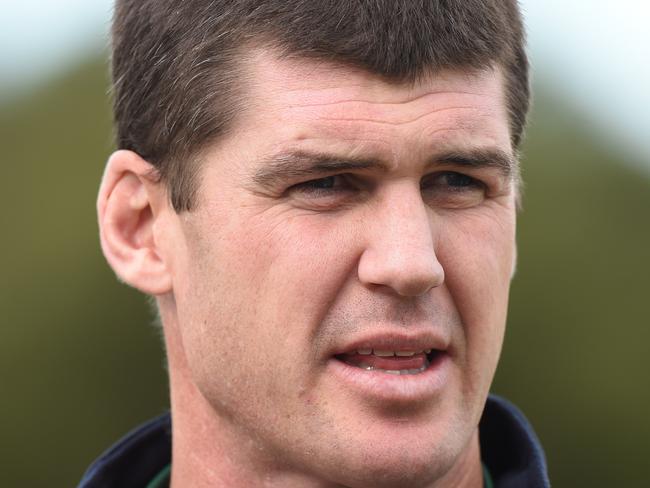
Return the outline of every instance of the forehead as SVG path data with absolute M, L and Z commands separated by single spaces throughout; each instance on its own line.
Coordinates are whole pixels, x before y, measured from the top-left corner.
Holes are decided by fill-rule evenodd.
M 400 103 L 417 98 L 428 93 L 441 93 L 450 92 L 462 84 L 468 94 L 480 95 L 502 93 L 502 83 L 501 70 L 497 68 L 478 70 L 451 69 L 423 75 L 414 81 L 396 81 L 354 66 L 325 60 L 297 57 L 279 57 L 268 51 L 256 51 L 247 63 L 251 68 L 251 84 L 254 94 L 273 97 L 282 96 L 305 96 L 307 100 L 316 103 L 322 103 L 353 94 L 357 95 L 362 99 L 371 99 L 385 103 Z
M 327 61 L 299 58 L 281 58 L 266 51 L 256 51 L 246 62 L 244 103 L 235 123 L 232 142 L 240 142 L 238 153 L 250 162 L 261 161 L 271 153 L 295 150 L 326 152 L 334 157 L 351 156 L 377 160 L 388 167 L 402 165 L 406 161 L 429 159 L 436 154 L 469 150 L 484 150 L 512 154 L 502 75 L 499 69 L 476 71 L 447 71 L 425 76 L 414 82 L 393 82 L 364 70 Z
M 468 97 L 488 97 L 493 104 L 493 108 L 505 109 L 504 86 L 500 67 L 483 70 L 448 70 L 424 75 L 415 81 L 392 81 L 378 75 L 350 65 L 315 59 L 297 58 L 280 58 L 267 51 L 256 51 L 248 63 L 250 68 L 249 79 L 253 97 L 258 97 L 266 102 L 274 99 L 281 104 L 304 103 L 314 106 L 325 105 L 338 102 L 374 102 L 387 105 L 402 104 L 417 100 L 428 95 L 438 95 L 441 99 L 447 94 L 462 92 Z
M 360 137 L 384 139 L 388 136 L 403 137 L 435 138 L 437 143 L 453 140 L 456 136 L 465 139 L 470 138 L 477 143 L 510 146 L 508 122 L 501 69 L 474 71 L 447 71 L 425 76 L 414 82 L 392 82 L 361 69 L 325 61 L 306 59 L 282 59 L 263 51 L 255 53 L 249 63 L 248 86 L 245 107 L 240 119 L 248 130 L 255 119 L 291 140 L 309 137 L 307 130 L 316 129 L 319 136 L 340 139 Z

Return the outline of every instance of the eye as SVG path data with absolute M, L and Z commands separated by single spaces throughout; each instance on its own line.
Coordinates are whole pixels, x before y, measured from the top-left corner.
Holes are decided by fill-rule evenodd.
M 466 174 L 452 171 L 445 171 L 428 175 L 422 179 L 420 186 L 424 199 L 432 205 L 447 208 L 464 208 L 473 206 L 482 202 L 485 198 L 487 189 L 485 183 L 473 177 Z
M 337 182 L 337 176 L 327 176 L 329 177 L 321 178 L 316 180 L 312 180 L 299 185 L 298 186 L 304 189 L 321 190 L 331 189 L 334 188 Z
M 345 175 L 333 175 L 304 182 L 291 186 L 287 192 L 296 193 L 306 197 L 315 198 L 322 196 L 330 196 L 336 193 L 352 190 L 352 186 L 347 180 Z
M 344 173 L 310 180 L 292 185 L 285 192 L 284 196 L 298 207 L 320 211 L 332 211 L 344 208 L 351 204 L 364 198 L 368 193 L 363 181 L 354 174 Z
M 474 186 L 478 182 L 473 178 L 464 174 L 453 172 L 448 172 L 441 175 L 447 185 L 451 188 L 466 188 Z

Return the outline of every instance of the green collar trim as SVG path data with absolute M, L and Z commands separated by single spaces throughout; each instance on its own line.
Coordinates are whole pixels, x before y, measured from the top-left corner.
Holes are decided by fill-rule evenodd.
M 171 469 L 171 464 L 169 464 L 159 472 L 146 486 L 146 488 L 169 488 Z
M 492 478 L 485 464 L 482 464 L 483 472 L 483 484 L 484 488 L 494 488 L 494 486 Z

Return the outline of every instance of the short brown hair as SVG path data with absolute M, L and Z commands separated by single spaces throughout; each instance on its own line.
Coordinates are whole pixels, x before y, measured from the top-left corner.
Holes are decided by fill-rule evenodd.
M 168 186 L 173 207 L 179 212 L 192 209 L 196 190 L 197 154 L 228 129 L 238 109 L 238 63 L 251 45 L 273 46 L 293 55 L 334 61 L 359 67 L 395 82 L 411 80 L 447 68 L 483 69 L 495 65 L 501 66 L 505 75 L 512 145 L 517 149 L 521 140 L 529 105 L 528 63 L 524 47 L 524 29 L 516 0 L 117 0 L 113 22 L 112 67 L 115 124 L 118 148 L 133 150 L 151 163 Z

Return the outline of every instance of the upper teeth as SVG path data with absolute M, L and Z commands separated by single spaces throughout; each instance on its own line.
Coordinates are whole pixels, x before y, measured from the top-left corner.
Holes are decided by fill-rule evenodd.
M 429 349 L 422 350 L 400 351 L 395 351 L 372 349 L 358 349 L 357 353 L 361 355 L 369 355 L 374 354 L 375 356 L 384 357 L 398 356 L 401 357 L 408 357 L 423 353 L 429 354 L 433 350 Z

